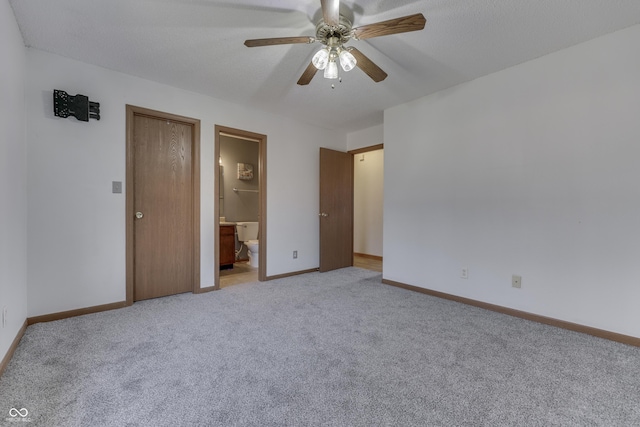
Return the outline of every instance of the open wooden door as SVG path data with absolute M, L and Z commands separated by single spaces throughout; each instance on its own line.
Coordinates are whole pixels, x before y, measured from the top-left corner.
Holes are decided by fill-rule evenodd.
M 354 265 L 353 264 L 353 156 L 347 153 L 324 148 L 320 148 L 320 211 L 319 215 L 320 229 L 320 264 L 319 271 L 324 272 Z

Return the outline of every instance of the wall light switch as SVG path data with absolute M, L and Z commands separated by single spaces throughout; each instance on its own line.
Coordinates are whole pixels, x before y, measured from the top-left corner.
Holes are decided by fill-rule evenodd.
M 112 184 L 112 193 L 122 193 L 122 182 L 118 181 L 113 181 Z

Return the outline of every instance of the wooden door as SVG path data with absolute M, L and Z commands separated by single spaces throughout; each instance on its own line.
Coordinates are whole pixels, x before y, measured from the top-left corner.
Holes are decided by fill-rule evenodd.
M 133 207 L 135 218 L 133 224 L 134 284 L 133 297 L 135 301 L 192 291 L 194 287 L 193 239 L 194 235 L 192 153 L 193 130 L 191 125 L 170 120 L 142 115 L 133 115 Z
M 320 271 L 324 272 L 354 265 L 353 264 L 353 155 L 321 147 L 320 152 L 320 214 L 319 218 L 320 226 Z

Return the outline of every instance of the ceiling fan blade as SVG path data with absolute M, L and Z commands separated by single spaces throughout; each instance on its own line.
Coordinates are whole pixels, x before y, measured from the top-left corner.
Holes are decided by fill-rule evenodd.
M 250 47 L 255 47 L 276 45 L 289 44 L 302 44 L 300 43 L 309 44 L 315 42 L 315 38 L 307 36 L 301 36 L 299 37 L 287 37 L 277 38 L 255 39 L 247 40 L 244 42 L 245 46 Z
M 324 22 L 330 26 L 339 26 L 339 0 L 321 0 L 321 4 Z
M 353 47 L 348 48 L 348 50 L 356 59 L 357 63 L 356 65 L 367 74 L 370 78 L 376 82 L 382 81 L 387 77 L 387 73 L 385 72 L 357 49 Z
M 361 40 L 376 37 L 407 32 L 416 31 L 424 29 L 426 23 L 426 19 L 423 14 L 420 13 L 399 18 L 358 27 L 353 29 L 355 39 Z
M 313 64 L 312 61 L 307 68 L 305 70 L 299 79 L 297 83 L 299 85 L 308 85 L 318 70 Z

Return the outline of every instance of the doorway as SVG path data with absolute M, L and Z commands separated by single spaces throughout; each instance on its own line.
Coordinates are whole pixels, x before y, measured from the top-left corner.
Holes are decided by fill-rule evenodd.
M 383 186 L 384 156 L 383 143 L 359 149 L 348 152 L 353 155 L 354 171 L 354 243 L 353 248 L 354 254 L 354 266 L 375 271 L 382 272 L 383 238 Z
M 319 214 L 320 234 L 320 250 L 319 271 L 324 272 L 351 266 L 382 272 L 383 153 L 383 143 L 359 149 L 343 152 L 324 148 L 320 148 L 320 210 Z M 366 163 L 366 167 L 362 166 L 368 156 L 373 160 Z
M 199 120 L 133 106 L 126 105 L 126 154 L 126 292 L 127 306 L 136 301 L 187 292 L 197 292 L 200 287 L 200 158 L 199 154 L 200 128 Z
M 214 262 L 215 278 L 215 289 L 242 283 L 266 280 L 267 244 L 266 221 L 266 135 L 222 126 L 215 125 L 214 174 L 217 180 L 214 198 L 214 210 L 217 214 L 214 220 L 215 245 L 217 249 Z M 255 252 L 256 244 L 248 245 L 238 237 L 238 230 L 241 226 L 245 231 L 251 229 L 251 223 L 257 223 L 257 257 Z M 251 246 L 251 252 L 247 246 Z

